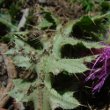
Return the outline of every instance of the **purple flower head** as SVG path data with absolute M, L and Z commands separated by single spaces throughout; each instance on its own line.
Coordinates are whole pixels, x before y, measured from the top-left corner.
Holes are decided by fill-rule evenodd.
M 110 69 L 109 70 L 110 66 L 110 46 L 106 46 L 98 56 L 95 61 L 90 72 L 88 78 L 87 76 L 86 81 L 90 81 L 89 80 L 93 81 L 92 87 L 92 91 L 93 93 L 100 92 L 100 91 L 103 86 L 105 81 L 109 75 Z

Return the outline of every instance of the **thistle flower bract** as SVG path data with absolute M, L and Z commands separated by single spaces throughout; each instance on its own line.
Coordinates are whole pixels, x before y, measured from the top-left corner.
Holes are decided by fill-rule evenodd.
M 110 70 L 110 46 L 106 46 L 101 52 L 96 59 L 93 65 L 88 77 L 87 76 L 86 81 L 92 80 L 93 81 L 92 90 L 93 93 L 100 92 L 100 91 L 103 86 L 105 81 L 109 75 L 110 73 L 109 74 Z

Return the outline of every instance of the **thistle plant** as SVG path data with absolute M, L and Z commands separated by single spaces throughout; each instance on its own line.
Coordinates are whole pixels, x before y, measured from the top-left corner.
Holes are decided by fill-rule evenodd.
M 78 74 L 82 74 L 91 69 L 86 66 L 85 62 L 90 62 L 97 56 L 90 54 L 92 55 L 88 55 L 77 58 L 65 58 L 67 57 L 62 58 L 61 51 L 61 50 L 65 45 L 69 45 L 72 47 L 79 45 L 83 48 L 89 50 L 93 48 L 98 49 L 104 48 L 103 52 L 98 56 L 96 61 L 89 75 L 86 80 L 94 79 L 98 77 L 101 84 L 97 86 L 94 86 L 94 90 L 99 91 L 102 86 L 103 86 L 104 82 L 108 76 L 107 71 L 108 73 L 108 66 L 107 66 L 109 62 L 110 47 L 106 47 L 102 45 L 101 46 L 97 40 L 97 39 L 100 40 L 99 36 L 103 34 L 104 34 L 102 30 L 105 25 L 102 27 L 103 23 L 102 21 L 106 18 L 108 18 L 108 14 L 104 14 L 106 15 L 99 16 L 95 18 L 92 18 L 88 16 L 85 16 L 77 20 L 71 21 L 70 21 L 64 26 L 60 25 L 62 24 L 57 25 L 57 27 L 55 35 L 50 37 L 49 39 L 46 35 L 38 40 L 42 43 L 43 47 L 42 49 L 35 48 L 28 44 L 28 42 L 23 39 L 23 35 L 17 35 L 15 34 L 10 37 L 11 41 L 14 42 L 14 47 L 10 48 L 10 49 L 6 54 L 11 56 L 13 60 L 15 65 L 18 67 L 25 68 L 25 70 L 29 70 L 33 66 L 32 71 L 33 71 L 37 74 L 37 78 L 32 81 L 29 81 L 18 78 L 13 80 L 14 85 L 15 85 L 14 89 L 9 92 L 9 95 L 14 98 L 18 101 L 23 102 L 28 102 L 33 101 L 35 110 L 54 110 L 59 107 L 60 107 L 67 110 L 68 109 L 73 109 L 77 107 L 82 105 L 76 98 L 74 95 L 75 91 L 74 90 L 58 91 L 52 86 L 52 76 L 56 76 L 59 74 L 65 74 L 72 77 L 73 75 L 75 76 Z M 81 31 L 81 38 L 77 37 L 75 31 L 76 28 Z M 100 69 L 95 69 L 99 62 L 103 63 L 103 65 Z M 0 20 L 1 23 L 5 22 L 2 20 Z M 93 29 L 98 28 L 97 31 Z M 73 85 L 69 85 L 72 87 L 73 89 Z M 46 21 L 46 26 L 48 26 L 47 23 Z M 89 35 L 87 36 L 85 38 L 85 35 Z M 66 51 L 68 53 L 69 53 L 67 49 Z M 99 82 L 96 83 L 99 84 Z

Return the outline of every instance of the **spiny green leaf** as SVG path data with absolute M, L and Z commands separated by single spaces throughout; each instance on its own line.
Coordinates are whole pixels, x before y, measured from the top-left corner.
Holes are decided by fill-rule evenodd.
M 14 85 L 14 87 L 9 93 L 10 96 L 16 99 L 16 101 L 21 102 L 27 102 L 32 101 L 34 105 L 34 109 L 37 110 L 38 110 L 38 100 L 39 102 L 38 98 L 38 94 L 39 90 L 38 91 L 37 85 L 39 85 L 39 81 L 37 79 L 33 82 L 27 82 L 21 79 L 15 79 L 14 81 L 13 79 Z
M 62 95 L 61 95 L 56 91 L 53 89 L 52 89 L 49 91 L 50 101 L 52 109 L 53 110 L 58 107 L 60 107 L 64 109 L 73 109 L 79 106 L 80 104 L 73 96 L 73 92 L 67 92 Z
M 21 67 L 28 69 L 32 66 L 32 64 L 30 58 L 26 56 L 22 56 L 18 55 L 13 58 L 13 59 L 16 66 Z
M 77 73 L 82 73 L 88 70 L 88 69 L 83 63 L 83 59 L 62 59 L 56 60 L 52 57 L 46 57 L 45 61 L 44 59 L 45 63 L 44 65 L 43 69 L 44 67 L 44 72 L 48 73 L 52 73 L 51 72 L 56 75 L 61 72 L 63 71 L 67 71 L 68 73 L 69 74 L 74 73 L 72 74 Z
M 25 52 L 27 54 L 32 51 L 34 50 L 35 51 L 29 44 L 20 39 L 15 36 L 14 40 L 13 38 L 15 45 L 15 49 L 17 50 L 21 50 L 22 48 Z
M 73 38 L 68 38 L 64 37 L 64 38 L 60 35 L 57 37 L 55 37 L 53 46 L 53 50 L 51 51 L 53 51 L 53 55 L 57 58 L 60 58 L 61 56 L 61 52 L 60 52 L 62 47 L 67 44 L 69 44 L 73 46 L 78 44 L 82 44 L 83 45 L 87 48 L 89 49 L 93 48 L 100 49 L 98 48 L 102 48 L 105 46 L 103 45 L 102 45 L 98 42 L 88 42 L 81 40 L 80 40 Z
M 53 24 L 45 19 L 41 20 L 43 21 L 37 26 L 42 29 L 51 27 L 52 25 Z
M 58 19 L 52 14 L 48 11 L 44 10 L 46 11 L 42 11 L 42 12 L 44 16 L 42 20 L 38 25 L 38 28 L 45 29 L 46 28 L 50 28 L 51 26 L 56 27 L 56 26 L 58 23 Z
M 31 46 L 25 41 L 24 42 L 22 38 L 18 38 L 16 35 L 13 39 L 13 40 L 15 44 L 15 49 L 18 50 L 23 50 L 25 54 L 30 54 L 28 53 L 35 52 L 33 53 L 37 52 L 35 53 L 40 54 L 42 53 L 42 50 L 35 49 Z
M 12 89 L 9 93 L 10 96 L 14 98 L 18 101 L 22 102 L 26 102 L 29 101 L 25 98 L 27 98 L 26 95 L 27 97 L 27 93 L 31 85 L 31 83 L 25 82 L 24 81 L 20 79 L 15 79 L 17 80 L 13 80 L 15 86 L 14 89 Z
M 65 26 L 61 26 L 59 30 L 57 32 L 55 36 L 69 37 L 73 36 L 72 37 L 80 38 L 80 39 L 96 41 L 98 40 L 98 41 L 102 40 L 102 36 L 104 36 L 105 32 L 106 32 L 109 21 L 108 19 L 110 15 L 109 13 L 106 14 L 94 17 L 86 16 L 84 16 L 79 19 L 73 21 L 69 21 Z
M 87 37 L 91 37 L 92 34 L 94 36 L 98 37 L 99 35 L 98 36 L 99 32 L 100 32 L 101 35 L 104 32 L 101 32 L 102 29 L 100 28 L 102 25 L 102 21 L 110 15 L 108 14 L 107 14 L 100 16 L 98 18 L 98 16 L 95 18 L 90 18 L 89 16 L 85 16 L 80 19 L 79 19 L 75 21 L 71 21 L 67 23 L 64 27 L 64 29 L 61 25 L 60 27 L 56 34 L 54 38 L 53 45 L 53 54 L 56 58 L 60 58 L 61 57 L 61 53 L 60 51 L 63 46 L 67 44 L 69 44 L 73 46 L 78 44 L 79 43 L 83 44 L 85 47 L 90 49 L 93 48 L 100 48 L 105 47 L 99 44 L 101 43 L 97 42 L 94 42 L 81 40 L 74 38 L 74 36 L 71 38 L 69 37 L 72 31 L 73 31 L 73 35 L 74 34 L 74 30 L 75 26 L 78 26 L 81 30 L 82 31 L 86 32 L 86 30 L 88 34 L 88 31 L 90 35 L 91 34 L 90 36 Z M 86 36 L 80 35 L 81 38 L 83 36 L 84 37 Z M 97 28 L 97 29 L 96 31 L 96 26 Z M 97 25 L 99 26 L 98 28 Z M 101 30 L 99 31 L 97 30 Z M 100 23 L 97 23 L 98 22 Z

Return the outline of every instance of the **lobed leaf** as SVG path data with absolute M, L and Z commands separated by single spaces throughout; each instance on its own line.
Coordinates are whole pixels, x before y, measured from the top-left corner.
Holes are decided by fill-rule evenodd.
M 67 92 L 62 95 L 59 94 L 56 90 L 52 89 L 49 91 L 50 101 L 52 109 L 53 110 L 56 108 L 60 107 L 64 109 L 73 109 L 79 106 L 80 104 L 73 96 L 73 92 Z

